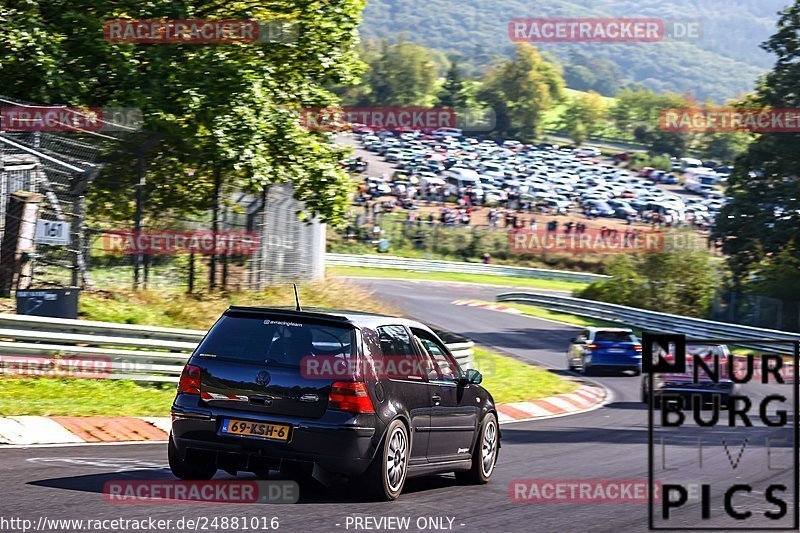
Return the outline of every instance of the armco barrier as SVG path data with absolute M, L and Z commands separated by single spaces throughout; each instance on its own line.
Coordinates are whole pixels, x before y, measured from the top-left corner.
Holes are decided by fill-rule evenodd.
M 511 302 L 532 305 L 575 315 L 624 324 L 631 327 L 656 332 L 683 334 L 688 337 L 698 339 L 743 341 L 737 344 L 761 351 L 788 354 L 794 353 L 791 345 L 759 344 L 757 339 L 768 339 L 793 341 L 800 340 L 800 334 L 796 333 L 731 324 L 652 311 L 598 301 L 534 292 L 512 292 L 497 295 L 497 302 Z
M 6 314 L 0 314 L 0 355 L 7 366 L 25 362 L 46 363 L 69 367 L 69 361 L 102 361 L 102 377 L 113 379 L 126 379 L 150 382 L 177 382 L 184 365 L 190 354 L 207 332 L 200 330 L 170 328 Z M 474 342 L 447 332 L 437 332 L 463 368 L 473 368 Z M 97 372 L 90 369 L 88 373 L 98 377 Z M 0 373 L 8 369 L 0 365 Z
M 555 270 L 475 263 L 410 258 L 369 254 L 359 255 L 326 253 L 326 266 L 335 266 L 385 268 L 398 269 L 422 272 L 442 272 L 476 274 L 555 280 L 588 283 L 609 277 L 603 275 Z

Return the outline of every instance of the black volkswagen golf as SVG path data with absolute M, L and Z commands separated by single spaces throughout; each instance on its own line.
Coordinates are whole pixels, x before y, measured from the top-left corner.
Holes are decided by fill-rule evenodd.
M 182 479 L 210 479 L 220 468 L 233 475 L 242 470 L 266 476 L 271 469 L 290 474 L 309 474 L 324 483 L 359 477 L 375 498 L 393 500 L 400 495 L 407 477 L 455 471 L 458 480 L 479 484 L 488 482 L 497 460 L 500 438 L 497 415 L 491 395 L 480 385 L 483 376 L 474 369 L 463 371 L 442 341 L 430 328 L 411 320 L 354 312 L 231 307 L 224 313 L 196 349 L 184 369 L 172 409 L 172 431 L 169 444 L 169 464 L 174 475 Z

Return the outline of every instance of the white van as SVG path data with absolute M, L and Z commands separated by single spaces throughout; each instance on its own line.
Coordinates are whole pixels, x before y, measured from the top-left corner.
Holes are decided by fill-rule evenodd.
M 715 186 L 719 181 L 719 176 L 712 170 L 701 167 L 688 169 L 684 174 L 684 189 L 690 191 L 705 195 L 715 190 Z
M 465 167 L 457 166 L 452 167 L 443 174 L 443 178 L 447 184 L 448 194 L 457 194 L 461 188 L 470 187 L 480 188 L 480 174 L 474 170 Z
M 698 159 L 685 157 L 680 159 L 680 169 L 684 171 L 689 169 L 698 168 L 702 167 L 702 161 Z

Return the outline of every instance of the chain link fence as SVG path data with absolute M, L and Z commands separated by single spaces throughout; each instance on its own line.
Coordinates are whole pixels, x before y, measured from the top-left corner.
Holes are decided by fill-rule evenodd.
M 738 324 L 796 332 L 800 332 L 800 301 L 784 300 L 753 294 L 746 294 L 728 291 L 717 291 L 712 306 L 712 319 Z
M 131 155 L 129 131 L 106 131 L 48 128 L 44 131 L 21 131 L 0 113 L 0 232 L 5 233 L 9 199 L 17 191 L 38 194 L 38 220 L 67 223 L 70 234 L 56 243 L 35 239 L 35 250 L 26 259 L 32 266 L 13 288 L 50 287 L 109 288 L 134 285 L 135 272 L 140 276 L 138 286 L 153 289 L 173 288 L 191 291 L 207 284 L 235 291 L 260 290 L 278 282 L 312 280 L 324 276 L 325 226 L 318 221 L 302 222 L 297 215 L 304 206 L 294 198 L 292 184 L 276 184 L 259 194 L 248 194 L 223 184 L 216 224 L 211 211 L 194 216 L 165 212 L 145 220 L 138 227 L 134 220 L 107 220 L 88 217 L 87 193 L 91 190 L 93 180 L 101 171 L 104 154 L 126 147 Z M 190 249 L 154 250 L 151 245 L 158 240 L 192 237 L 204 239 L 213 233 L 214 241 L 237 238 L 252 241 L 238 253 Z M 53 110 L 54 106 L 40 106 L 0 96 L 0 109 Z M 142 249 L 137 247 L 144 235 L 150 240 L 150 248 Z M 137 201 L 123 193 L 118 202 Z M 138 200 L 144 204 L 149 200 L 145 196 Z

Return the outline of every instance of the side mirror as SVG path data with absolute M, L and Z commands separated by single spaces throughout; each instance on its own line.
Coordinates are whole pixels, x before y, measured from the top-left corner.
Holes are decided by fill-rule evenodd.
M 482 374 L 478 370 L 472 369 L 467 369 L 465 378 L 467 383 L 478 384 L 482 383 Z

